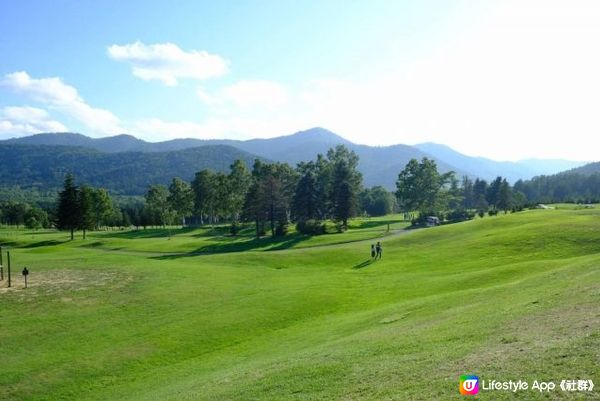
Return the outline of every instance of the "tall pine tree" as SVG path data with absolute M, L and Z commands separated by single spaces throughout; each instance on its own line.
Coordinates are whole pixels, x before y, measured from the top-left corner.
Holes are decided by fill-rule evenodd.
M 71 239 L 72 241 L 74 238 L 74 232 L 79 226 L 78 194 L 79 190 L 75 184 L 73 175 L 69 173 L 65 178 L 63 189 L 59 194 L 57 213 L 57 228 L 61 230 L 69 230 Z

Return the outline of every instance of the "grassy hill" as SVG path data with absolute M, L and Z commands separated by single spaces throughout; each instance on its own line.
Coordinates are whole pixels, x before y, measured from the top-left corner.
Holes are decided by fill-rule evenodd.
M 281 241 L 252 239 L 249 233 L 233 241 L 219 229 L 175 230 L 170 240 L 164 230 L 92 233 L 87 240 L 66 241 L 65 233 L 0 230 L 0 243 L 10 245 L 14 269 L 30 267 L 30 289 L 23 290 L 20 276 L 15 281 L 15 290 L 0 289 L 0 400 L 109 400 L 402 400 L 463 399 L 457 392 L 459 375 L 476 374 L 485 379 L 561 380 L 567 378 L 593 379 L 598 386 L 600 355 L 600 211 L 592 209 L 537 210 L 415 231 L 404 230 L 405 224 L 394 217 L 354 221 L 350 232 L 311 238 L 295 234 Z M 378 238 L 383 241 L 383 260 L 369 262 L 369 245 Z M 560 391 L 543 396 L 533 392 L 521 393 L 519 399 L 566 399 Z M 512 393 L 481 394 L 482 399 L 506 400 L 516 398 Z M 600 399 L 597 388 L 587 399 Z

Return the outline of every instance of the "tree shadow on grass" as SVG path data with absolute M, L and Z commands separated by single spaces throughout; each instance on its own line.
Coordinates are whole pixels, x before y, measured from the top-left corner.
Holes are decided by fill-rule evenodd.
M 392 225 L 393 224 L 405 222 L 402 220 L 390 220 L 388 221 L 364 221 L 352 226 L 351 228 L 354 229 L 358 229 L 365 230 L 363 229 L 381 228 L 385 228 L 388 224 Z
M 171 260 L 186 257 L 190 257 L 213 254 L 253 251 L 260 250 L 266 252 L 290 249 L 302 242 L 311 238 L 309 235 L 293 234 L 285 237 L 264 237 L 259 239 L 255 238 L 249 239 L 242 239 L 232 242 L 232 237 L 217 237 L 211 239 L 214 241 L 220 242 L 202 246 L 192 251 L 178 254 L 172 254 L 152 257 L 152 259 L 163 260 Z
M 132 230 L 113 232 L 94 232 L 94 234 L 99 234 L 103 237 L 108 238 L 135 239 L 154 238 L 159 238 L 163 237 L 166 238 L 180 234 L 185 234 L 197 229 L 197 227 L 186 227 L 182 228 L 167 229 L 157 228 L 153 228 Z
M 366 260 L 354 266 L 353 265 L 353 269 L 360 269 L 365 268 L 372 264 L 375 260 L 375 259 L 370 258 Z
M 48 246 L 54 246 L 69 242 L 68 240 L 63 241 L 55 240 L 46 240 L 42 241 L 36 242 L 22 246 L 22 248 L 34 248 Z

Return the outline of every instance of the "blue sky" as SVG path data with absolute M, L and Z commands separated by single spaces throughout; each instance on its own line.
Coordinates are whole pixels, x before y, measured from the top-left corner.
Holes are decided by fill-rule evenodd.
M 551 1 L 243 1 L 221 2 L 175 1 L 161 3 L 142 1 L 0 1 L 0 139 L 43 131 L 73 131 L 99 137 L 125 132 L 153 141 L 182 137 L 212 138 L 216 137 L 243 138 L 277 136 L 316 126 L 326 127 L 356 142 L 378 145 L 432 141 L 444 143 L 466 153 L 506 160 L 530 157 L 561 157 L 583 160 L 596 159 L 590 148 L 600 127 L 597 116 L 600 62 L 597 55 L 599 6 L 590 1 L 557 2 Z

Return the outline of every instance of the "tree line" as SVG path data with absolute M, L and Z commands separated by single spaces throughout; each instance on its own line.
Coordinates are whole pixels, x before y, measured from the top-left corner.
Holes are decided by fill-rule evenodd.
M 600 173 L 585 174 L 571 173 L 562 173 L 550 176 L 539 176 L 526 181 L 520 180 L 516 182 L 514 186 L 515 190 L 522 192 L 530 203 L 555 203 L 559 202 L 578 203 L 596 203 L 600 202 Z
M 394 193 L 382 187 L 363 188 L 361 174 L 357 168 L 359 160 L 357 155 L 341 144 L 309 161 L 300 163 L 294 168 L 285 163 L 269 163 L 256 159 L 250 170 L 242 160 L 236 160 L 227 172 L 217 172 L 207 169 L 199 170 L 189 182 L 177 177 L 172 179 L 170 185 L 151 185 L 142 200 L 117 208 L 107 190 L 84 185 L 77 186 L 73 175 L 67 174 L 55 208 L 45 210 L 22 202 L 0 202 L 0 224 L 26 225 L 31 228 L 54 227 L 71 232 L 93 230 L 108 226 L 135 227 L 178 225 L 196 225 L 229 223 L 232 235 L 236 235 L 244 223 L 252 226 L 257 237 L 269 234 L 273 236 L 286 235 L 290 224 L 296 224 L 297 231 L 308 234 L 320 234 L 326 231 L 326 221 L 334 221 L 336 231 L 345 231 L 350 218 L 357 215 L 378 216 L 400 211 L 414 218 L 414 223 L 419 224 L 428 216 L 438 216 L 441 220 L 458 221 L 500 212 L 517 211 L 534 202 L 564 201 L 578 191 L 591 199 L 598 199 L 598 192 L 590 191 L 590 184 L 600 189 L 600 175 L 588 176 L 560 175 L 549 177 L 537 177 L 529 181 L 519 181 L 513 186 L 502 176 L 490 181 L 465 177 L 459 180 L 453 172 L 440 173 L 434 160 L 426 158 L 420 160 L 412 159 L 399 174 Z
M 256 159 L 250 171 L 242 161 L 236 161 L 231 165 L 229 173 L 216 172 L 206 169 L 197 172 L 190 184 L 176 177 L 169 186 L 151 185 L 145 196 L 147 212 L 163 226 L 175 222 L 199 224 L 215 224 L 225 220 L 231 223 L 231 233 L 236 235 L 242 222 L 252 223 L 257 238 L 269 232 L 273 236 L 287 234 L 289 224 L 295 222 L 301 232 L 305 227 L 322 226 L 323 221 L 331 219 L 337 221 L 339 230 L 347 229 L 348 219 L 356 215 L 360 208 L 358 202 L 362 189 L 362 175 L 357 171 L 358 155 L 341 145 L 329 150 L 326 155 L 318 155 L 316 160 L 299 163 L 295 169 L 285 163 L 267 163 Z M 372 203 L 379 193 L 371 195 L 368 201 Z
M 418 212 L 415 224 L 421 223 L 429 216 L 435 216 L 448 221 L 458 221 L 473 218 L 476 213 L 482 218 L 486 213 L 493 215 L 501 211 L 505 212 L 522 210 L 527 205 L 527 199 L 524 193 L 512 187 L 506 179 L 500 176 L 489 183 L 485 180 L 464 177 L 459 181 L 456 177 L 454 172 L 440 173 L 434 160 L 424 158 L 420 161 L 413 158 L 399 174 L 396 185 L 397 189 L 395 194 L 401 211 L 407 213 Z

